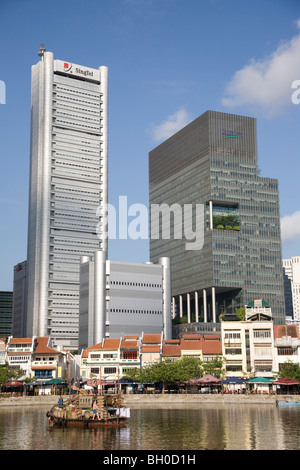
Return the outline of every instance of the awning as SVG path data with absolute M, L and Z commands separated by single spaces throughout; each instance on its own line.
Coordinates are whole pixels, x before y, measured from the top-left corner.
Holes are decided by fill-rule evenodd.
M 20 382 L 16 380 L 12 380 L 6 383 L 2 384 L 2 386 L 9 387 L 19 387 L 24 386 L 24 383 L 22 382 Z
M 67 384 L 65 383 L 67 382 L 60 379 L 54 378 L 49 380 L 43 383 L 46 385 L 52 385 Z
M 273 381 L 267 378 L 263 377 L 258 377 L 254 378 L 248 381 L 248 383 L 255 383 L 272 384 L 273 382 Z
M 236 377 L 232 376 L 234 377 L 230 377 L 222 381 L 223 384 L 241 384 L 245 383 L 245 380 L 241 379 L 243 378 Z
M 274 384 L 279 385 L 299 385 L 300 383 L 300 382 L 294 379 L 291 379 L 287 377 L 285 377 L 280 379 L 279 379 L 273 382 Z
M 220 384 L 221 382 L 221 380 L 216 377 L 212 375 L 208 374 L 197 380 L 197 383 L 202 384 Z

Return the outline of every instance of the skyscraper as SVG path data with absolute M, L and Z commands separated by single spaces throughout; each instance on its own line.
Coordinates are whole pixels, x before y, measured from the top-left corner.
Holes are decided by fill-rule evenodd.
M 296 256 L 289 259 L 285 259 L 282 261 L 284 278 L 285 301 L 286 303 L 286 315 L 292 318 L 299 323 L 300 321 L 300 256 Z
M 285 323 L 285 312 L 283 286 L 278 183 L 276 179 L 260 177 L 257 162 L 256 137 L 256 122 L 254 118 L 212 111 L 207 111 L 149 153 L 150 210 L 164 204 L 174 216 L 169 226 L 177 231 L 177 236 L 165 237 L 153 237 L 153 223 L 151 219 L 150 260 L 156 262 L 162 255 L 171 258 L 171 273 L 173 304 L 179 316 L 186 314 L 189 321 L 216 323 L 220 314 L 235 314 L 236 308 L 242 308 L 254 299 L 264 299 L 270 305 L 275 323 Z M 192 205 L 194 224 L 196 220 L 197 205 L 203 208 L 202 224 L 204 231 L 203 246 L 192 250 L 186 238 L 178 236 L 178 221 L 174 207 Z
M 30 182 L 28 233 L 27 280 L 26 335 L 50 336 L 55 347 L 60 346 L 69 349 L 76 349 L 78 344 L 79 289 L 80 256 L 91 255 L 97 250 L 107 251 L 106 240 L 98 208 L 107 205 L 107 170 L 108 148 L 107 140 L 108 122 L 108 90 L 107 67 L 103 66 L 96 69 L 60 60 L 55 60 L 52 52 L 47 52 L 43 45 L 39 53 L 41 60 L 32 67 L 31 96 L 31 135 Z

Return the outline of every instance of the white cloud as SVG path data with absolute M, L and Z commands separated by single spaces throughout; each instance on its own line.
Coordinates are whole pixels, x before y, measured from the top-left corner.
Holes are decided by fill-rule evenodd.
M 281 220 L 281 232 L 282 240 L 283 242 L 290 241 L 299 237 L 300 239 L 300 211 L 297 211 L 293 213 L 294 214 L 284 216 Z
M 291 98 L 292 92 L 291 88 L 292 82 L 300 78 L 300 32 L 289 41 L 284 42 L 270 55 L 264 59 L 258 60 L 253 60 L 243 68 L 236 72 L 226 88 L 225 95 L 222 100 L 222 104 L 229 107 L 237 107 L 244 106 L 250 108 L 254 111 L 261 110 L 269 116 L 277 115 L 287 106 L 291 104 Z M 300 30 L 300 18 L 295 22 Z
M 185 109 L 179 109 L 178 111 L 171 115 L 167 117 L 167 119 L 156 125 L 154 123 L 148 130 L 151 135 L 155 141 L 161 141 L 166 139 L 184 127 L 190 122 L 191 122 L 192 118 L 189 114 Z

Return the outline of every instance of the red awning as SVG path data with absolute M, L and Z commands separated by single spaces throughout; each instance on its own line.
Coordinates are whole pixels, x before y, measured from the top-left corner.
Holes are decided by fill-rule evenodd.
M 9 387 L 19 387 L 25 385 L 23 384 L 25 383 L 14 380 L 12 380 L 8 382 L 3 384 L 2 386 Z
M 300 382 L 294 379 L 291 379 L 287 377 L 283 377 L 285 378 L 277 379 L 279 380 L 273 382 L 273 384 L 282 385 L 299 385 L 300 383 Z

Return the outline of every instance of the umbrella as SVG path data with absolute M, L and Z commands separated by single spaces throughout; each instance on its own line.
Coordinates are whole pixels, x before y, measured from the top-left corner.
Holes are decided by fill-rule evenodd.
M 274 384 L 283 385 L 299 385 L 300 383 L 300 382 L 294 379 L 291 379 L 287 377 L 283 377 L 285 378 L 278 379 L 277 381 L 273 382 Z
M 212 375 L 208 374 L 197 380 L 198 383 L 203 384 L 212 384 L 221 383 L 221 380 L 216 377 Z
M 54 378 L 52 379 L 48 380 L 50 381 L 45 382 L 45 385 L 58 384 L 65 384 L 66 382 L 60 379 Z
M 267 383 L 271 384 L 273 383 L 272 380 L 268 379 L 264 377 L 257 377 L 252 379 L 247 383 L 264 383 L 268 384 Z
M 236 377 L 230 377 L 222 381 L 223 384 L 242 384 L 246 382 L 241 378 L 237 377 Z
M 24 385 L 24 383 L 22 382 L 20 382 L 16 380 L 12 380 L 8 382 L 3 384 L 2 386 L 9 387 L 20 387 Z

